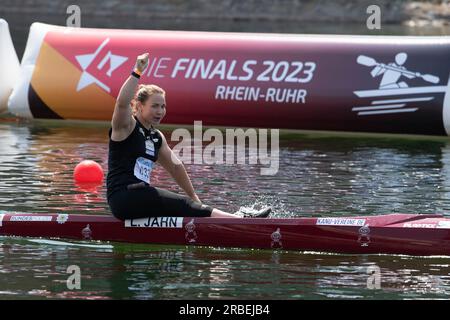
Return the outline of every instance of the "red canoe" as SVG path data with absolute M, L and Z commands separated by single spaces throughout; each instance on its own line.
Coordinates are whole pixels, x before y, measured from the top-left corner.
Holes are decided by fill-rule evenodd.
M 111 241 L 117 242 L 186 245 L 272 249 L 279 248 L 289 250 L 313 251 L 343 253 L 373 254 L 377 253 L 419 255 L 450 255 L 450 219 L 439 215 L 392 214 L 377 216 L 310 218 L 258 219 L 181 218 L 169 217 L 149 218 L 121 221 L 109 216 L 99 215 L 36 214 L 2 213 L 0 217 L 0 236 L 14 236 Z

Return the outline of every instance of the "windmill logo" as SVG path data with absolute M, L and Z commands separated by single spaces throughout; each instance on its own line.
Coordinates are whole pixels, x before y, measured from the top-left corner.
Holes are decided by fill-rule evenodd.
M 449 85 L 445 86 L 437 85 L 440 81 L 439 77 L 409 70 L 404 66 L 408 57 L 407 53 L 401 52 L 395 55 L 394 62 L 386 64 L 377 61 L 373 58 L 363 55 L 357 56 L 357 63 L 364 66 L 372 68 L 370 73 L 373 78 L 381 77 L 378 89 L 353 91 L 355 95 L 361 98 L 374 98 L 370 105 L 353 107 L 352 111 L 357 112 L 358 116 L 366 116 L 386 114 L 414 112 L 418 110 L 421 103 L 435 99 L 435 93 L 444 93 L 450 97 Z M 414 79 L 419 78 L 427 83 L 436 85 L 428 85 L 417 87 L 411 87 L 406 83 L 407 79 Z M 395 96 L 399 97 L 399 99 L 391 99 Z
M 111 39 L 107 38 L 100 45 L 93 53 L 80 55 L 75 56 L 76 59 L 83 71 L 77 86 L 77 92 L 92 84 L 96 84 L 104 90 L 109 93 L 111 91 L 109 87 L 94 76 L 90 73 L 87 70 L 96 58 L 101 52 Z M 107 77 L 111 77 L 113 71 L 115 70 L 128 60 L 128 57 L 113 54 L 109 49 L 108 51 L 97 65 L 97 69 L 101 70 L 106 64 L 108 61 L 110 66 L 106 73 Z

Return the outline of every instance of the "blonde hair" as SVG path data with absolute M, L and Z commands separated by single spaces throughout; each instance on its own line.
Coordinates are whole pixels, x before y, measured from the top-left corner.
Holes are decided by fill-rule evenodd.
M 131 104 L 133 114 L 136 115 L 137 111 L 136 104 L 137 101 L 141 102 L 141 104 L 144 104 L 149 98 L 151 96 L 155 94 L 160 94 L 165 97 L 165 92 L 163 89 L 156 85 L 152 84 L 140 84 L 134 98 L 132 99 Z

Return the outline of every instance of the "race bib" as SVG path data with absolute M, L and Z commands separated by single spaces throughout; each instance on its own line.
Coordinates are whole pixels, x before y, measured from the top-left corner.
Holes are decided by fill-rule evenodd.
M 153 168 L 153 161 L 147 159 L 142 157 L 140 157 L 136 159 L 136 161 L 134 169 L 134 175 L 139 179 L 149 184 L 150 184 L 150 175 Z

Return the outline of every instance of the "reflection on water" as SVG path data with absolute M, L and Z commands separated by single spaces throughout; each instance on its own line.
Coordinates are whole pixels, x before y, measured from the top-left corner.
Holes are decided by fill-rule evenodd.
M 238 298 L 273 299 L 375 298 L 380 299 L 405 298 L 448 298 L 450 294 L 450 277 L 448 273 L 448 258 L 422 258 L 418 257 L 337 255 L 278 251 L 199 248 L 174 248 L 159 246 L 134 246 L 115 244 L 113 250 L 35 245 L 25 241 L 4 239 L 0 248 L 0 270 L 9 277 L 1 277 L 1 288 L 0 297 L 4 299 L 19 297 L 36 298 L 67 298 L 108 299 L 234 299 Z M 69 265 L 78 265 L 81 270 L 81 290 L 68 290 L 65 283 L 70 275 L 66 272 Z M 380 290 L 371 290 L 367 288 L 368 275 L 367 268 L 376 264 L 380 269 Z
M 72 176 L 75 165 L 80 161 L 86 158 L 94 160 L 104 165 L 106 164 L 107 154 L 106 140 L 101 137 L 101 130 L 78 128 L 73 130 L 60 128 L 54 130 L 39 126 L 23 126 L 9 125 L 0 127 L 1 151 L 0 160 L 1 165 L 0 174 L 0 198 L 2 210 L 7 210 L 31 212 L 57 212 L 66 211 L 71 212 L 83 210 L 106 212 L 103 188 L 86 193 L 82 192 L 79 186 L 74 185 Z M 16 200 L 20 193 L 20 203 Z
M 115 244 L 112 249 L 102 249 L 59 246 L 34 243 L 24 239 L 2 239 L 0 243 L 0 297 L 5 299 L 17 297 L 36 298 L 50 297 L 55 298 L 85 297 L 92 299 L 121 298 L 145 299 L 160 298 L 280 298 L 414 298 L 433 297 L 448 298 L 450 291 L 448 259 L 393 256 L 370 256 L 340 255 L 182 247 L 164 247 Z M 410 139 L 387 137 L 338 137 L 300 134 L 295 136 L 282 136 L 280 143 L 280 170 L 276 176 L 260 176 L 260 165 L 186 165 L 201 199 L 206 203 L 233 211 L 242 206 L 250 206 L 258 203 L 274 205 L 275 217 L 288 216 L 382 214 L 395 212 L 410 213 L 442 213 L 448 215 L 450 207 L 450 141 L 436 138 Z M 0 211 L 109 214 L 105 198 L 105 185 L 87 191 L 75 185 L 72 178 L 73 169 L 80 160 L 89 159 L 99 162 L 106 172 L 107 164 L 107 127 L 35 123 L 22 124 L 2 122 L 0 128 Z M 82 271 L 82 291 L 69 291 L 66 286 L 67 266 L 79 265 Z M 380 266 L 382 290 L 367 290 L 367 266 Z M 171 178 L 158 167 L 152 181 L 158 186 L 178 191 Z

